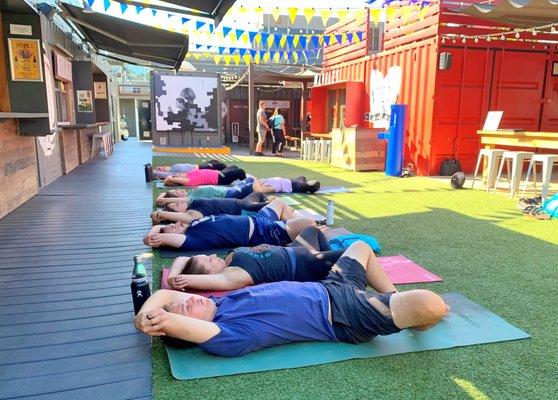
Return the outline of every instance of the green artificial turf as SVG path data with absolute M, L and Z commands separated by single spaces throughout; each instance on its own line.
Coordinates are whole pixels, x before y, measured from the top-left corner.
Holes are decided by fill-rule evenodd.
M 303 205 L 324 213 L 328 198 L 335 200 L 335 225 L 354 231 L 373 235 L 381 242 L 383 255 L 404 255 L 442 277 L 445 282 L 401 287 L 403 291 L 417 286 L 440 292 L 458 291 L 531 335 L 527 340 L 342 362 L 311 367 L 189 381 L 177 381 L 171 375 L 164 347 L 158 339 L 154 341 L 153 362 L 154 399 L 488 399 L 554 399 L 558 390 L 557 314 L 558 310 L 558 221 L 539 221 L 526 218 L 515 209 L 516 202 L 501 194 L 494 195 L 478 190 L 451 190 L 447 181 L 418 177 L 405 179 L 387 177 L 380 172 L 362 173 L 349 172 L 323 164 L 267 158 L 239 157 L 234 163 L 254 175 L 295 177 L 301 175 L 319 179 L 323 185 L 344 185 L 356 193 L 315 196 L 295 196 Z M 154 165 L 200 161 L 192 158 L 154 157 Z M 164 262 L 155 255 L 154 275 L 158 281 Z

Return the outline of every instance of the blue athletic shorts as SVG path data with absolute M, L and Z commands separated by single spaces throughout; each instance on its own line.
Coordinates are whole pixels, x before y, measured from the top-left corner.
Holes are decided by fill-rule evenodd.
M 250 240 L 250 246 L 256 246 L 260 244 L 269 244 L 279 246 L 285 246 L 292 241 L 287 232 L 285 223 L 279 219 L 275 211 L 268 207 L 264 207 L 254 216 L 250 217 L 254 224 L 254 231 Z

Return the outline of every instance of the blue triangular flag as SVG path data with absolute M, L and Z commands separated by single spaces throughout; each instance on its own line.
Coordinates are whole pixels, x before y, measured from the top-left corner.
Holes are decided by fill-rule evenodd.
M 243 48 L 239 48 L 238 50 L 241 57 L 243 57 L 246 52 L 247 49 Z
M 138 14 L 145 8 L 142 6 L 137 5 L 135 6 L 136 10 L 137 15 Z
M 185 17 L 182 17 L 181 20 L 182 24 L 185 24 L 190 21 L 190 19 Z
M 356 34 L 360 42 L 362 41 L 364 36 L 364 32 L 358 31 L 360 32 L 356 32 Z
M 290 35 L 288 35 L 286 39 L 287 43 L 290 49 L 291 47 L 292 49 L 293 45 L 294 36 Z
M 342 34 L 339 34 L 335 35 L 335 37 L 338 43 L 341 44 L 342 42 L 343 35 Z
M 281 39 L 282 35 L 280 34 L 276 34 L 274 35 L 275 39 L 275 45 L 277 48 L 280 44 Z
M 151 9 L 151 10 L 153 17 L 155 17 L 157 12 L 157 10 L 155 9 Z
M 307 46 L 307 37 L 301 35 L 299 38 L 299 46 L 302 48 L 306 48 Z
M 125 10 L 128 8 L 127 4 L 123 3 L 120 3 L 120 6 L 122 14 L 124 14 Z
M 210 23 L 208 25 L 210 33 L 213 33 L 215 28 L 215 25 Z
M 328 35 L 326 35 L 323 37 L 325 46 L 329 46 L 330 45 L 330 41 L 331 37 Z
M 257 51 L 255 50 L 249 50 L 250 54 L 251 54 L 252 58 L 256 58 L 255 57 L 257 53 Z
M 312 35 L 311 38 L 311 42 L 314 48 L 320 47 L 319 44 L 319 37 L 316 35 Z
M 199 44 L 195 44 L 196 49 L 199 49 L 205 45 Z
M 250 43 L 253 43 L 256 35 L 257 35 L 258 32 L 249 32 L 248 34 Z
M 261 33 L 261 40 L 262 44 L 266 45 L 267 43 L 267 42 L 269 35 L 268 33 Z
M 93 4 L 95 0 L 88 0 L 88 5 L 91 7 Z
M 223 27 L 223 33 L 224 37 L 227 37 L 230 32 L 233 29 L 229 27 Z
M 109 8 L 111 3 L 110 0 L 104 0 L 104 7 L 105 11 L 109 9 L 107 8 Z
M 348 32 L 350 33 L 347 33 L 347 38 L 349 43 L 352 44 L 354 39 L 354 34 L 352 32 Z
M 271 50 L 270 52 L 269 50 L 270 58 L 272 61 L 274 57 L 274 56 L 276 52 L 276 51 Z
M 240 29 L 236 29 L 235 31 L 237 39 L 240 38 L 241 35 L 244 34 L 245 31 Z
M 264 50 L 260 50 L 259 52 L 260 58 L 264 59 L 263 58 L 266 53 L 266 51 Z
M 236 47 L 230 47 L 229 49 L 229 53 L 231 54 L 238 50 Z
M 223 54 L 223 53 L 225 49 L 225 47 L 218 47 L 218 50 L 219 54 Z
M 206 23 L 207 22 L 201 21 L 196 21 L 196 30 L 198 30 L 203 27 Z

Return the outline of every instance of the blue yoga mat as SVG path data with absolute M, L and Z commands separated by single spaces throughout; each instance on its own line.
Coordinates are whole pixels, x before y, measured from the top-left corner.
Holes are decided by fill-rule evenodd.
M 397 334 L 377 337 L 370 342 L 356 345 L 344 343 L 318 342 L 310 342 L 294 343 L 265 349 L 235 358 L 228 358 L 211 355 L 196 347 L 182 349 L 166 346 L 172 374 L 176 379 L 186 380 L 265 371 L 310 366 L 352 359 L 359 359 L 430 350 L 442 349 L 529 338 L 528 334 L 511 325 L 504 320 L 458 293 L 447 293 L 442 296 L 452 309 L 449 316 L 432 328 L 426 331 L 405 330 Z
M 330 187 L 323 187 L 319 190 L 314 193 L 319 194 L 338 193 L 349 193 L 352 191 L 351 190 L 345 187 L 339 186 L 332 186 Z

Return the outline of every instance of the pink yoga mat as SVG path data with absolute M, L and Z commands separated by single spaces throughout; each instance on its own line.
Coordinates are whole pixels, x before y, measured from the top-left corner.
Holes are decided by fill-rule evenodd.
M 379 257 L 378 260 L 393 284 L 405 284 L 418 283 L 439 282 L 443 280 L 441 278 L 408 259 L 405 256 L 399 255 L 395 256 Z M 212 295 L 216 297 L 221 297 L 227 294 L 229 291 L 192 291 L 190 292 L 200 294 L 206 297 Z M 167 281 L 170 269 L 164 268 L 162 273 L 161 288 L 164 289 L 170 289 Z

